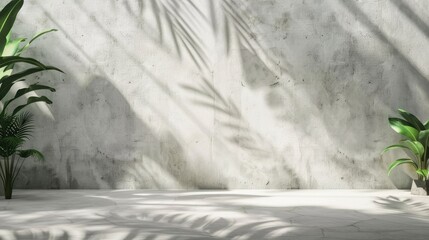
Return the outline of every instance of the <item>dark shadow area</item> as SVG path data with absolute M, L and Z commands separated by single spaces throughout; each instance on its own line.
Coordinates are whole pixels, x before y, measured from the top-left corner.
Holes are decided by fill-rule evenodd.
M 386 143 L 385 139 L 395 139 L 385 123 L 386 115 L 399 107 L 406 107 L 422 113 L 423 109 L 412 102 L 408 96 L 412 95 L 411 87 L 425 89 L 423 95 L 427 98 L 428 82 L 421 72 L 392 44 L 381 30 L 361 11 L 355 2 L 340 2 L 326 3 L 292 7 L 281 17 L 273 17 L 276 22 L 287 22 L 286 26 L 280 26 L 284 33 L 284 41 L 272 46 L 273 51 L 277 50 L 280 61 L 293 62 L 292 67 L 285 67 L 288 74 L 292 79 L 281 77 L 274 85 L 266 79 L 274 79 L 272 74 L 268 73 L 260 77 L 258 85 L 253 77 L 249 77 L 248 84 L 266 92 L 266 101 L 280 121 L 294 124 L 294 134 L 300 138 L 300 153 L 302 160 L 310 166 L 307 175 L 312 177 L 319 165 L 334 164 L 336 171 L 330 172 L 338 176 L 338 182 L 352 188 L 359 188 L 359 183 L 354 179 L 371 179 L 371 185 L 377 189 L 385 184 L 378 181 L 377 172 L 381 172 L 385 167 L 377 149 L 382 149 Z M 391 54 L 388 59 L 381 58 L 375 54 L 365 53 L 360 45 L 363 39 L 354 37 L 349 29 L 344 29 L 330 6 L 338 3 L 346 7 L 378 40 L 382 42 Z M 399 188 L 409 188 L 411 181 L 404 181 L 407 176 L 403 175 L 392 182 Z M 311 28 L 305 29 L 301 35 L 291 27 L 312 22 Z M 266 8 L 255 5 L 253 9 L 256 15 L 261 16 Z M 353 168 L 351 176 L 347 177 L 340 174 L 348 171 Z M 310 152 L 324 152 L 314 159 Z M 251 62 L 248 55 L 243 62 L 243 66 Z M 262 31 L 268 35 L 272 30 L 271 26 Z M 390 64 L 402 70 L 384 67 Z M 390 79 L 396 72 L 402 77 Z M 256 76 L 252 70 L 248 70 L 246 74 Z M 369 154 L 361 154 L 361 149 L 365 149 Z M 317 182 L 312 182 L 311 187 L 317 187 Z M 247 69 L 256 69 L 251 64 Z M 267 71 L 260 69 L 259 75 Z M 368 102 L 364 99 L 375 99 Z
M 407 198 L 403 199 L 393 196 L 389 196 L 384 198 L 378 198 L 377 200 L 373 201 L 386 209 L 395 210 L 397 210 L 403 212 L 411 213 L 419 215 L 427 216 L 429 212 L 429 207 L 425 204 L 414 199 Z
M 164 192 L 118 191 L 114 192 L 90 191 L 65 191 L 62 199 L 49 205 L 49 201 L 35 201 L 33 207 L 30 195 L 38 192 L 19 192 L 28 196 L 11 203 L 6 209 L 2 208 L 2 216 L 7 217 L 13 226 L 8 227 L 6 222 L 0 223 L 0 239 L 65 239 L 83 240 L 88 239 L 113 238 L 118 240 L 145 239 L 238 239 L 304 239 L 308 240 L 317 239 L 417 239 L 426 239 L 429 232 L 427 225 L 429 220 L 426 215 L 417 215 L 404 209 L 402 205 L 417 207 L 427 206 L 427 201 L 411 200 L 400 200 L 396 197 L 377 198 L 375 207 L 362 208 L 348 209 L 352 204 L 337 206 L 309 205 L 308 201 L 311 196 L 288 195 L 282 197 L 288 202 L 271 205 L 280 192 L 275 193 L 247 194 L 214 192 L 209 194 L 194 192 Z M 395 206 L 400 201 L 401 207 L 396 206 L 390 211 L 383 210 L 384 206 L 391 205 L 391 200 Z M 348 197 L 336 195 L 329 201 L 341 201 Z M 363 195 L 353 199 L 366 205 Z M 293 204 L 290 199 L 295 199 Z
M 293 167 L 276 151 L 275 147 L 271 145 L 270 141 L 266 139 L 260 134 L 249 127 L 249 124 L 243 116 L 240 110 L 231 99 L 227 99 L 206 79 L 202 79 L 201 83 L 192 85 L 182 84 L 181 87 L 197 96 L 192 102 L 199 106 L 211 109 L 217 112 L 221 116 L 216 116 L 215 120 L 219 128 L 217 131 L 218 137 L 222 137 L 230 144 L 250 155 L 249 158 L 241 162 L 246 168 L 253 169 L 258 169 L 259 164 L 264 164 L 263 168 L 267 168 L 273 171 L 271 177 L 265 185 L 281 182 L 283 181 L 290 188 L 299 188 L 300 184 L 299 175 L 295 172 Z M 254 159 L 257 161 L 249 161 L 249 159 Z
M 427 24 L 412 10 L 408 2 L 407 1 L 395 0 L 391 0 L 391 1 L 408 19 L 412 21 L 421 32 L 428 37 L 429 37 L 429 28 Z
M 388 38 L 383 32 L 380 27 L 373 23 L 370 19 L 354 2 L 350 2 L 346 1 L 347 2 L 343 2 L 344 6 L 353 14 L 356 16 L 357 20 L 366 26 L 378 39 L 386 44 L 388 48 L 398 59 L 406 69 L 412 73 L 414 83 L 417 83 L 427 94 L 429 91 L 429 81 L 420 71 L 420 70 L 415 67 L 407 58 Z M 424 33 L 426 28 L 419 27 Z M 406 11 L 410 8 L 407 8 L 402 10 Z
M 188 163 L 178 139 L 168 131 L 155 133 L 147 124 L 138 117 L 123 94 L 114 86 L 114 81 L 95 59 L 82 50 L 81 43 L 75 41 L 73 36 L 47 12 L 43 10 L 56 29 L 68 39 L 74 49 L 62 49 L 62 54 L 43 56 L 61 67 L 67 74 L 62 80 L 56 76 L 49 76 L 58 91 L 54 98 L 53 110 L 57 121 L 69 124 L 62 129 L 56 129 L 62 137 L 58 139 L 56 134 L 52 134 L 56 141 L 43 150 L 49 157 L 58 154 L 58 159 L 49 159 L 53 162 L 28 164 L 24 165 L 21 176 L 17 179 L 16 188 L 38 188 L 49 189 L 68 188 L 72 189 L 83 188 L 90 189 L 131 187 L 136 188 L 165 188 L 169 184 L 174 184 L 178 188 L 196 188 L 200 186 L 211 186 L 210 179 L 196 178 L 193 169 Z M 79 58 L 90 63 L 95 73 L 84 79 L 78 79 L 77 75 L 70 70 L 66 61 L 69 58 Z M 29 53 L 38 56 L 42 50 L 34 49 Z M 39 122 L 48 121 L 44 116 L 38 114 Z M 74 116 L 75 122 L 68 121 L 69 116 Z M 80 86 L 78 82 L 88 82 L 86 86 Z M 172 180 L 168 183 L 164 182 L 166 177 Z M 57 36 L 51 36 L 57 41 Z M 61 45 L 56 47 L 61 49 Z

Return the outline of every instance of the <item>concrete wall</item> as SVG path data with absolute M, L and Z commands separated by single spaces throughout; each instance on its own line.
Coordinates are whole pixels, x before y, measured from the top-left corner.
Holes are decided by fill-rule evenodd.
M 43 73 L 38 81 L 47 81 L 59 90 L 52 96 L 54 104 L 48 107 L 40 105 L 31 108 L 37 115 L 38 128 L 30 145 L 39 149 L 47 156 L 44 163 L 28 161 L 17 184 L 18 188 L 249 188 L 380 188 L 407 187 L 411 183 L 404 168 L 395 171 L 391 178 L 386 176 L 386 167 L 399 153 L 393 153 L 382 158 L 378 155 L 383 148 L 399 139 L 388 126 L 386 118 L 401 106 L 423 118 L 429 117 L 427 105 L 429 89 L 428 44 L 429 28 L 428 1 L 311 1 L 259 0 L 245 1 L 101 0 L 85 1 L 33 0 L 25 3 L 15 30 L 20 35 L 30 36 L 38 30 L 56 27 L 59 31 L 37 42 L 27 54 L 64 70 L 67 74 Z

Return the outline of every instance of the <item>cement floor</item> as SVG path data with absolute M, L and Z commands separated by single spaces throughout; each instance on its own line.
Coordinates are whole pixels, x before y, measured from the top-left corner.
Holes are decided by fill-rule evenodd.
M 139 190 L 15 190 L 13 200 L 0 199 L 0 239 L 68 239 L 73 240 L 92 239 L 105 239 L 126 240 L 149 239 L 153 240 L 164 239 L 280 239 L 306 240 L 321 239 L 428 239 L 429 231 L 429 197 L 413 196 L 406 191 L 390 190 L 381 191 L 367 190 L 304 190 L 282 191 L 161 191 Z

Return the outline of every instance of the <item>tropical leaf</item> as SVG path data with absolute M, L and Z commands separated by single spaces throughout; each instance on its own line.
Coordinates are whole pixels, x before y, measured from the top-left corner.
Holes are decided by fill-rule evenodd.
M 403 145 L 397 144 L 393 145 L 392 145 L 385 148 L 381 154 L 383 154 L 388 151 L 395 149 L 401 148 L 402 149 L 406 149 L 412 151 L 409 147 Z
M 0 80 L 1 85 L 0 86 L 0 101 L 5 97 L 15 83 L 21 81 L 25 81 L 25 79 L 20 79 L 10 82 L 3 83 L 2 84 Z
M 398 109 L 399 114 L 416 129 L 420 131 L 425 130 L 425 127 L 417 117 L 410 113 L 409 113 L 402 109 Z
M 11 30 L 14 24 L 16 17 L 25 0 L 9 0 L 9 2 L 0 12 L 0 101 L 4 103 L 3 108 L 0 113 L 0 156 L 3 157 L 5 169 L 0 169 L 0 177 L 3 182 L 8 181 L 10 186 L 12 186 L 24 162 L 23 158 L 34 157 L 41 160 L 44 159 L 42 153 L 34 149 L 21 149 L 24 142 L 29 138 L 34 127 L 32 115 L 28 112 L 20 113 L 21 110 L 32 103 L 43 102 L 50 104 L 53 102 L 45 96 L 37 96 L 28 97 L 25 103 L 14 108 L 11 114 L 6 111 L 10 103 L 18 99 L 28 93 L 40 90 L 48 90 L 54 92 L 55 89 L 46 85 L 36 83 L 22 88 L 17 91 L 12 98 L 6 99 L 6 96 L 12 96 L 10 92 L 16 82 L 25 81 L 24 77 L 39 72 L 47 70 L 54 70 L 62 72 L 59 68 L 47 66 L 35 59 L 20 57 L 20 54 L 27 50 L 31 43 L 43 35 L 56 30 L 52 29 L 37 34 L 24 45 L 25 38 L 11 39 Z M 25 63 L 33 66 L 13 75 L 14 66 L 20 63 Z M 15 156 L 19 157 L 16 161 Z
M 48 90 L 52 92 L 56 92 L 55 88 L 50 87 L 45 85 L 41 85 L 37 83 L 35 84 L 33 84 L 26 88 L 19 89 L 16 93 L 14 97 L 6 102 L 4 105 L 4 109 L 6 109 L 9 104 L 20 97 L 30 92 L 31 92 L 39 90 Z M 0 88 L 1 90 L 1 86 Z
M 30 97 L 27 99 L 27 103 L 19 106 L 15 108 L 12 114 L 13 115 L 17 114 L 18 112 L 27 106 L 33 103 L 40 102 L 44 102 L 48 104 L 52 104 L 52 101 L 46 97 L 45 96 L 41 96 L 39 97 Z
M 14 127 L 16 127 L 12 130 L 14 130 L 13 135 L 16 137 L 23 139 L 27 139 L 30 137 L 31 133 L 34 128 L 33 119 L 33 115 L 29 112 L 25 112 L 23 113 L 22 113 L 17 116 L 13 116 L 15 122 Z
M 406 121 L 398 118 L 389 118 L 389 122 L 392 129 L 398 133 L 410 139 L 410 140 L 417 141 L 419 133 L 419 131 L 410 125 L 411 124 Z
M 14 154 L 19 147 L 24 143 L 24 140 L 20 138 L 11 136 L 9 137 L 0 138 L 0 156 L 3 157 L 8 157 Z
M 0 100 L 1 100 L 7 95 L 14 84 L 19 81 L 23 81 L 25 80 L 20 78 L 27 76 L 34 73 L 46 70 L 56 70 L 56 68 L 48 66 L 46 66 L 46 68 L 37 67 L 28 69 L 18 73 L 8 76 L 7 76 L 0 80 L 1 85 L 0 86 Z M 4 105 L 2 113 L 4 113 L 6 108 L 9 103 L 8 101 L 7 104 Z
M 0 67 L 6 67 L 13 64 L 18 63 L 26 63 L 30 64 L 43 68 L 45 68 L 45 65 L 34 59 L 30 58 L 26 58 L 15 56 L 3 56 L 1 57 L 0 58 Z
M 48 66 L 46 66 L 40 62 L 32 58 L 25 58 L 17 56 L 9 56 L 3 57 L 4 56 L 0 57 L 0 68 L 3 67 L 8 66 L 12 64 L 19 63 L 25 63 L 37 66 L 41 68 L 47 69 L 48 68 Z M 55 70 L 64 73 L 60 69 L 50 66 L 49 67 L 51 70 Z
M 10 2 L 4 7 L 0 13 L 0 53 L 3 53 L 3 51 L 6 45 L 8 37 L 8 35 L 15 21 L 17 15 L 23 5 L 23 0 L 14 0 Z
M 6 45 L 1 56 L 15 56 L 18 51 L 20 46 L 23 41 L 25 41 L 25 38 L 19 38 L 11 41 L 9 38 L 10 33 L 9 32 Z M 14 65 L 12 64 L 5 67 L 2 67 L 0 70 L 0 79 L 1 79 L 5 76 L 12 74 L 13 68 Z
M 416 172 L 418 175 L 422 176 L 423 180 L 427 180 L 428 178 L 429 173 L 428 169 L 417 169 Z
M 2 56 L 15 56 L 19 50 L 19 48 L 22 42 L 23 42 L 27 39 L 23 38 L 19 38 L 11 41 L 8 41 L 3 51 Z
M 15 120 L 13 116 L 7 115 L 2 115 L 4 116 L 0 116 L 0 138 L 6 138 L 4 137 L 14 136 L 13 131 L 13 126 L 15 126 L 14 122 Z
M 417 160 L 421 159 L 425 151 L 425 149 L 423 145 L 418 141 L 403 140 L 402 143 L 415 154 L 418 158 Z
M 424 130 L 419 133 L 419 142 L 423 145 L 425 152 L 423 157 L 423 161 L 427 161 L 428 157 L 429 157 L 427 153 L 429 150 L 429 130 Z
M 401 158 L 403 159 L 398 159 L 393 162 L 388 168 L 388 175 L 390 175 L 391 171 L 398 166 L 404 164 L 408 164 L 412 165 L 415 169 L 418 169 L 418 167 L 414 161 L 408 158 Z
M 44 157 L 42 153 L 34 149 L 27 149 L 25 150 L 17 150 L 17 154 L 21 157 L 24 158 L 33 157 L 39 160 L 44 160 Z
M 20 114 L 17 116 L 7 115 L 3 115 L 0 119 L 0 138 L 9 137 L 15 137 L 23 139 L 28 139 L 34 126 L 33 123 L 33 119 L 32 114 L 28 112 L 23 112 L 25 113 Z
M 49 30 L 48 30 L 41 32 L 37 34 L 24 46 L 16 52 L 16 56 L 18 56 L 29 48 L 30 44 L 38 38 L 48 33 L 53 32 L 58 30 L 56 29 L 51 29 Z
M 56 68 L 51 66 L 45 66 L 41 67 L 38 67 L 30 68 L 15 74 L 8 76 L 7 76 L 0 80 L 1 85 L 2 84 L 5 83 L 12 82 L 19 79 L 32 74 L 43 71 L 50 70 L 54 70 L 58 71 L 59 69 Z
M 429 120 L 424 123 L 425 129 L 429 130 Z
M 14 70 L 9 68 L 11 67 L 2 67 L 4 68 L 0 68 L 0 79 L 4 78 L 3 77 L 11 75 L 13 71 Z M 10 65 L 8 66 L 12 66 L 14 65 Z

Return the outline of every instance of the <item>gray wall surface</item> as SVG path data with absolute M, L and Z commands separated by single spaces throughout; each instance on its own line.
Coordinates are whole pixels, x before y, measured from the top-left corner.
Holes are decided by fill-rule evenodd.
M 15 28 L 16 35 L 29 37 L 39 30 L 54 28 L 59 30 L 38 40 L 26 55 L 63 69 L 67 74 L 45 73 L 36 77 L 35 81 L 48 82 L 58 89 L 50 96 L 55 104 L 48 106 L 42 104 L 32 107 L 38 126 L 29 145 L 39 149 L 45 154 L 46 162 L 27 161 L 16 188 L 141 188 L 186 189 L 221 188 L 404 188 L 410 185 L 410 174 L 405 167 L 396 169 L 390 178 L 386 173 L 386 167 L 400 152 L 380 156 L 381 149 L 400 139 L 387 125 L 387 117 L 395 114 L 396 108 L 404 108 L 423 118 L 429 117 L 428 101 L 429 85 L 428 44 L 429 28 L 428 1 L 334 1 L 254 0 L 250 1 L 112 0 L 35 0 L 26 1 Z

